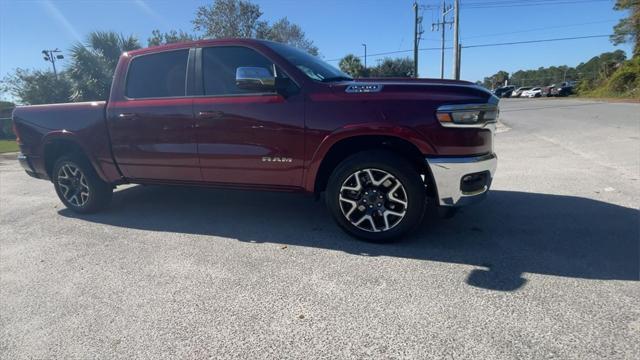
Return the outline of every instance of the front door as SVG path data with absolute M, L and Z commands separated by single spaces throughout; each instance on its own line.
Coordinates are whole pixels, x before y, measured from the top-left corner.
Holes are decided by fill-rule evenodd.
M 195 123 L 193 116 L 193 98 L 186 96 L 186 83 L 189 48 L 134 57 L 131 61 L 128 71 L 124 98 L 108 104 L 108 123 L 114 157 L 125 177 L 131 179 L 169 181 L 201 181 L 201 176 L 198 156 Z
M 215 183 L 265 187 L 300 187 L 302 182 L 304 151 L 304 103 L 303 96 L 299 94 L 291 94 L 286 97 L 277 93 L 260 93 L 238 88 L 235 81 L 236 69 L 240 67 L 261 67 L 267 69 L 273 73 L 276 69 L 271 61 L 255 50 L 240 46 L 216 46 L 201 49 L 201 72 L 198 76 L 202 76 L 202 96 L 194 99 L 194 114 L 198 131 L 198 146 L 202 177 L 204 181 Z

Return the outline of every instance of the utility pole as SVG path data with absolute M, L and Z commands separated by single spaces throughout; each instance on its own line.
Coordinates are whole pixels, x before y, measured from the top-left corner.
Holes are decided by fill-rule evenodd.
M 364 42 L 363 44 L 361 44 L 364 48 L 364 67 L 366 71 L 367 68 L 367 46 Z
M 455 66 L 456 70 L 456 74 L 454 75 L 454 79 L 456 80 L 460 80 L 461 59 L 462 51 L 462 44 L 458 44 L 457 50 L 458 48 L 457 55 L 457 60 Z
M 444 65 L 445 51 L 444 53 L 445 47 L 445 26 L 454 24 L 450 21 L 446 21 L 446 16 L 452 9 L 451 5 L 447 6 L 444 0 L 443 1 L 442 8 L 441 21 L 432 24 L 432 31 L 442 31 L 441 44 L 441 78 L 444 79 Z
M 458 80 L 460 79 L 460 57 L 459 34 L 459 0 L 454 0 L 454 40 L 453 47 L 454 51 L 453 62 L 453 79 Z
M 419 7 L 416 0 L 413 4 L 414 14 L 414 77 L 418 79 L 418 52 L 420 36 L 422 34 L 421 27 L 422 17 L 419 16 Z
M 56 59 L 60 60 L 64 58 L 64 56 L 60 54 L 56 55 L 55 54 L 55 53 L 59 53 L 61 52 L 57 47 L 56 49 L 42 50 L 43 58 L 46 61 L 51 62 L 53 69 L 54 75 L 57 79 L 57 72 L 55 64 Z

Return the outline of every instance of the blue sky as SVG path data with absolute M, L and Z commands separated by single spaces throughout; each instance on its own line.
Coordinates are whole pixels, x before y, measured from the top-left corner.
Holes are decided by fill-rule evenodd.
M 191 21 L 198 6 L 211 3 L 211 1 L 197 0 L 0 0 L 0 78 L 17 67 L 43 69 L 51 66 L 42 59 L 40 52 L 45 48 L 58 48 L 66 50 L 93 30 L 111 30 L 137 36 L 144 45 L 153 29 L 167 30 L 178 29 L 193 32 Z M 274 20 L 285 16 L 302 27 L 308 36 L 319 47 L 322 57 L 328 60 L 339 58 L 348 53 L 363 54 L 362 42 L 368 44 L 368 54 L 412 49 L 413 17 L 412 0 L 255 0 L 261 7 L 267 20 Z M 553 5 L 504 7 L 484 9 L 471 8 L 472 3 L 501 3 L 506 0 L 461 0 L 461 42 L 466 45 L 591 35 L 609 34 L 614 24 L 626 14 L 612 10 L 614 1 L 590 0 L 559 0 Z M 512 71 L 555 65 L 575 65 L 603 52 L 620 48 L 630 54 L 630 46 L 614 47 L 606 38 L 562 42 L 465 49 L 462 60 L 462 78 L 475 81 L 501 70 Z M 420 56 L 420 77 L 440 77 L 440 51 L 421 51 Z M 440 33 L 431 32 L 431 22 L 435 20 L 435 10 L 424 10 L 424 33 L 421 47 L 440 47 Z M 445 76 L 450 76 L 451 53 L 447 50 Z M 420 4 L 433 6 L 442 2 L 434 0 L 421 0 Z M 452 31 L 447 29 L 447 46 L 451 45 Z M 374 64 L 379 57 L 368 57 L 368 64 Z M 412 56 L 411 51 L 399 55 Z

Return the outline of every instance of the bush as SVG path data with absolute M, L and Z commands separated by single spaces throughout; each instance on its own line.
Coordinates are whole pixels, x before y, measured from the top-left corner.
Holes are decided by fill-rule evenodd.
M 15 139 L 15 134 L 13 134 L 12 124 L 10 119 L 0 119 L 0 139 Z
M 579 94 L 591 97 L 619 97 L 640 99 L 640 56 L 637 56 L 632 59 L 625 62 L 614 71 L 608 78 L 604 79 L 599 85 L 592 88 L 588 87 L 591 84 L 581 83 L 578 87 Z
M 640 56 L 639 56 L 626 63 L 617 70 L 610 78 L 607 85 L 610 91 L 618 93 L 633 95 L 640 95 Z

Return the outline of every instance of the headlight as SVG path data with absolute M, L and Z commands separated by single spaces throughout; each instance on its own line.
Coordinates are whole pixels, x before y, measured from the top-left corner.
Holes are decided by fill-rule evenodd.
M 496 101 L 492 97 L 489 103 L 481 104 L 466 104 L 446 105 L 442 106 L 437 109 L 436 117 L 443 126 L 450 127 L 483 127 L 487 124 L 496 122 L 499 114 L 499 109 Z

